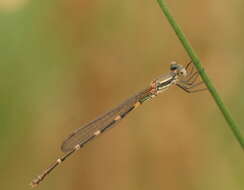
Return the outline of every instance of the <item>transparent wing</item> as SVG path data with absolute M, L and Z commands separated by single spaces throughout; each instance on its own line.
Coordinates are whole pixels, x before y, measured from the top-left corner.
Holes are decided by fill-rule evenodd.
M 138 93 L 134 96 L 130 98 L 112 110 L 108 112 L 94 120 L 88 123 L 84 126 L 74 131 L 71 135 L 66 138 L 61 146 L 61 151 L 66 152 L 71 151 L 75 146 L 79 144 L 81 146 L 82 146 L 94 137 L 97 136 L 94 134 L 98 131 L 102 132 L 106 130 L 108 128 L 110 128 L 116 125 L 121 119 L 114 119 L 118 116 L 122 116 L 120 117 L 122 118 L 135 108 L 134 107 L 135 103 L 144 98 L 150 95 L 150 92 L 151 88 L 148 88 Z

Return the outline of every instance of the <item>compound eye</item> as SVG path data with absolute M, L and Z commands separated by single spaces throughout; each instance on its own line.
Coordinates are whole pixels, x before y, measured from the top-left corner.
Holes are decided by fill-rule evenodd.
M 173 71 L 177 69 L 179 67 L 175 64 L 173 64 L 170 66 L 170 70 Z

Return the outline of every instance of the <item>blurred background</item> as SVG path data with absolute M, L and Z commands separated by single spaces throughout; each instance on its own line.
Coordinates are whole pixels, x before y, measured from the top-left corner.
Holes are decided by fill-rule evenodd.
M 29 0 L 0 0 L 0 7 L 0 114 L 0 189 L 29 189 L 30 181 L 61 155 L 60 145 L 67 135 L 77 128 L 117 105 L 138 91 L 148 86 L 152 79 L 169 71 L 169 63 L 173 60 L 185 65 L 189 58 L 164 17 L 156 1 L 138 0 L 115 1 L 111 0 L 96 1 L 68 0 L 39 1 Z M 78 152 L 52 173 L 38 188 L 45 190 L 53 189 L 66 190 L 72 189 L 111 190 L 146 190 L 150 189 L 157 190 L 165 189 L 174 190 L 203 190 L 207 189 L 240 190 L 244 188 L 244 172 L 243 152 L 227 125 L 208 92 L 188 94 L 176 87 L 172 88 L 133 112 L 115 128 L 107 132 Z M 244 38 L 243 10 L 244 2 L 240 0 L 229 1 L 225 0 L 205 1 L 188 0 L 184 1 L 170 0 L 169 6 L 174 16 L 183 29 L 202 61 L 206 70 L 216 86 L 224 101 L 241 127 L 243 132 L 244 92 L 243 88 Z

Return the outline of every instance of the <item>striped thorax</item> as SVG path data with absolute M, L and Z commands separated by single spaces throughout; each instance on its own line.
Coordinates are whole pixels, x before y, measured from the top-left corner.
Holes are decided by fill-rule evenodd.
M 163 75 L 159 77 L 150 84 L 153 86 L 155 86 L 155 90 L 156 94 L 158 94 L 169 88 L 172 84 L 176 84 L 179 79 L 187 76 L 187 72 L 185 68 L 181 65 L 176 63 L 177 62 L 172 62 L 170 66 L 170 72 L 168 74 L 164 75 Z

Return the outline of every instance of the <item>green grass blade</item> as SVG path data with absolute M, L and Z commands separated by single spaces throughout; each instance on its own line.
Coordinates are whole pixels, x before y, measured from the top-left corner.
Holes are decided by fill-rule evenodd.
M 181 42 L 187 53 L 192 60 L 200 75 L 210 92 L 217 105 L 224 117 L 234 135 L 241 146 L 243 150 L 244 148 L 244 139 L 238 126 L 234 119 L 232 117 L 229 111 L 223 102 L 216 89 L 203 68 L 201 64 L 200 60 L 197 55 L 194 51 L 186 37 L 180 27 L 176 22 L 172 15 L 171 15 L 169 10 L 164 0 L 157 0 L 158 3 L 160 7 L 177 36 Z

